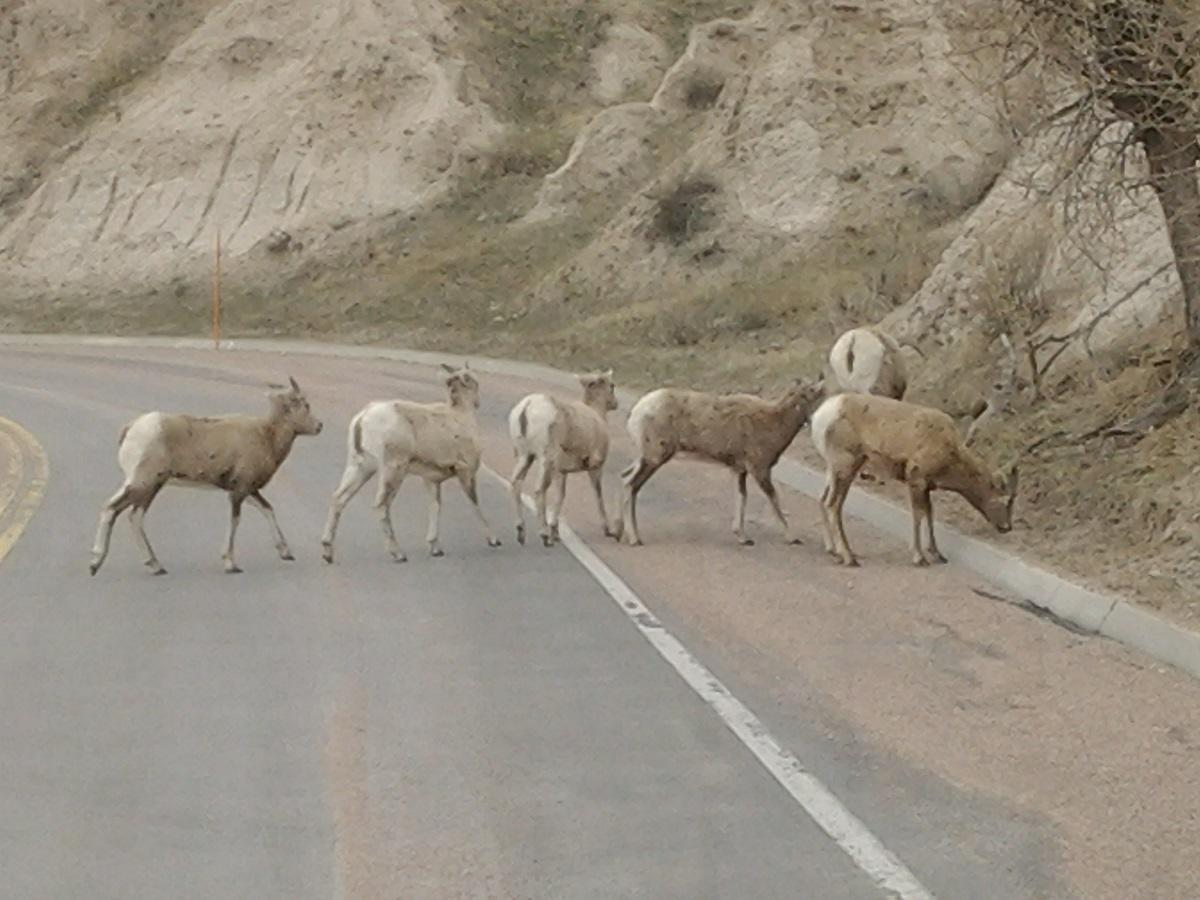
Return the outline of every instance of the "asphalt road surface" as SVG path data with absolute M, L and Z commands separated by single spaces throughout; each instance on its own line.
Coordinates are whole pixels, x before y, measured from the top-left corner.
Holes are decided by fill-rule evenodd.
M 440 560 L 424 553 L 425 495 L 415 478 L 401 490 L 393 515 L 410 563 L 389 562 L 365 491 L 344 514 L 335 566 L 319 561 L 318 535 L 344 460 L 346 423 L 366 399 L 440 397 L 436 371 L 392 363 L 229 352 L 0 348 L 0 415 L 35 435 L 50 463 L 43 502 L 0 566 L 0 897 L 19 898 L 812 898 L 893 897 L 874 864 L 882 859 L 913 878 L 908 895 L 947 898 L 1197 898 L 1200 886 L 1200 686 L 1106 641 L 1081 637 L 973 589 L 985 587 L 954 567 L 912 571 L 905 549 L 850 521 L 865 568 L 843 571 L 820 554 L 815 505 L 791 493 L 783 498 L 806 545 L 786 547 L 760 497 L 751 510 L 755 548 L 736 547 L 729 531 L 733 480 L 717 469 L 683 463 L 666 467 L 641 495 L 642 549 L 604 543 L 584 482 L 572 487 L 567 512 L 579 535 L 681 644 L 713 673 L 825 792 L 805 805 L 773 775 L 712 702 L 687 683 L 568 547 L 516 546 L 505 492 L 485 477 L 482 505 L 506 543 L 490 550 L 455 484 L 446 484 Z M 139 411 L 260 412 L 268 381 L 300 380 L 326 430 L 301 439 L 267 491 L 298 560 L 280 562 L 258 512 L 246 510 L 237 538 L 243 575 L 224 575 L 219 557 L 228 505 L 219 493 L 167 487 L 147 517 L 149 535 L 170 575 L 155 579 L 142 568 L 127 523 L 118 522 L 106 567 L 90 579 L 87 560 L 100 506 L 121 482 L 115 459 L 118 429 Z M 503 416 L 531 383 L 482 376 L 486 463 L 508 474 Z M 25 449 L 20 465 L 0 466 L 0 505 L 27 495 L 34 461 Z M 826 800 L 853 815 L 862 831 L 831 836 L 819 825 Z M 612 417 L 615 446 L 606 486 L 616 511 L 616 472 L 629 456 L 620 412 Z

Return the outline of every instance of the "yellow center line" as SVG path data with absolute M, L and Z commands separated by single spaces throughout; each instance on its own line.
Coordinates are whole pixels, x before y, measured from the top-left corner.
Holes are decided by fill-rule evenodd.
M 22 480 L 23 468 L 21 447 L 5 428 L 0 427 L 0 460 L 4 461 L 3 471 L 0 471 L 0 521 L 2 521 L 9 507 L 13 504 L 17 494 L 18 487 Z
M 32 474 L 24 484 L 23 491 L 8 508 L 9 523 L 0 534 L 0 561 L 4 560 L 31 520 L 42 500 L 49 475 L 49 461 L 41 445 L 31 433 L 13 421 L 0 416 L 0 431 L 17 444 L 32 461 Z

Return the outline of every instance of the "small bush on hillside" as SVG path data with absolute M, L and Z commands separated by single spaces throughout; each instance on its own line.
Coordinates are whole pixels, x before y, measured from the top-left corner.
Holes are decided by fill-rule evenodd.
M 684 99 L 688 108 L 696 111 L 711 109 L 716 103 L 724 87 L 724 82 L 710 78 L 698 77 L 689 83 L 685 92 Z
M 685 179 L 657 200 L 657 207 L 651 225 L 650 234 L 652 239 L 669 241 L 676 245 L 682 244 L 696 234 L 710 227 L 713 214 L 708 199 L 720 189 L 711 179 L 703 177 L 692 177 Z

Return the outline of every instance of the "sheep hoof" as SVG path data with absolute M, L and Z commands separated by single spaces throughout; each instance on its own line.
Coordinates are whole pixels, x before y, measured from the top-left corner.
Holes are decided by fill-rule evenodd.
M 788 544 L 792 546 L 799 546 L 803 545 L 803 541 L 799 537 L 794 537 L 788 540 Z
M 445 556 L 444 551 L 440 548 L 431 548 L 430 554 L 432 558 L 440 558 Z
M 541 535 L 541 539 L 544 547 L 548 548 L 554 546 L 554 538 L 550 535 Z
M 161 566 L 159 566 L 151 570 L 151 574 L 154 576 L 161 576 L 167 574 L 167 570 Z
M 322 558 L 325 563 L 332 564 L 334 560 L 334 554 L 331 546 L 325 546 L 322 552 Z
M 518 544 L 523 546 L 526 541 L 526 535 L 525 528 L 523 525 L 516 528 L 516 537 Z
M 611 528 L 606 525 L 603 532 L 605 537 L 620 541 L 622 536 L 622 528 Z
M 391 557 L 393 562 L 398 564 L 405 563 L 409 560 L 405 554 L 392 554 Z
M 501 540 L 497 538 L 489 538 L 487 543 L 490 548 L 497 548 L 502 546 Z
M 89 572 L 91 576 L 95 576 L 100 568 L 100 563 L 94 563 L 89 564 Z
M 235 565 L 227 566 L 225 569 L 226 574 L 242 574 L 243 570 L 239 567 Z
M 283 561 L 295 561 L 295 557 L 290 550 L 286 550 L 280 553 L 280 559 Z
M 848 558 L 842 558 L 842 564 L 848 568 L 856 568 L 860 567 L 860 563 L 856 557 L 852 556 Z
M 743 538 L 738 538 L 739 545 L 747 547 L 756 545 L 754 539 L 746 537 L 741 537 Z
M 914 566 L 921 567 L 927 567 L 930 565 L 930 561 L 921 555 L 915 555 L 912 560 Z
M 933 551 L 928 554 L 928 558 L 932 564 L 947 564 L 949 560 L 939 552 Z

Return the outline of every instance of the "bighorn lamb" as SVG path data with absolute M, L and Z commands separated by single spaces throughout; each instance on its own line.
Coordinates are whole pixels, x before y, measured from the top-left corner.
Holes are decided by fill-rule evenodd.
M 479 383 L 466 365 L 460 370 L 444 364 L 449 401 L 428 404 L 399 400 L 369 402 L 352 420 L 348 432 L 348 460 L 340 483 L 334 494 L 322 538 L 323 559 L 332 564 L 336 529 L 345 506 L 378 471 L 381 476 L 373 505 L 379 516 L 388 552 L 395 562 L 407 561 L 397 542 L 390 517 L 391 502 L 405 477 L 412 471 L 423 479 L 428 490 L 430 504 L 426 539 L 433 557 L 444 556 L 438 540 L 442 482 L 456 477 L 484 528 L 489 547 L 501 546 L 477 502 L 477 474 L 481 458 L 476 412 L 479 405 Z
M 171 482 L 219 488 L 230 494 L 231 516 L 223 559 L 226 573 L 241 572 L 234 559 L 234 541 L 243 502 L 248 501 L 263 513 L 274 532 L 277 552 L 283 560 L 294 560 L 271 507 L 261 492 L 287 457 L 297 435 L 317 435 L 323 424 L 313 416 L 308 402 L 294 379 L 290 379 L 291 389 L 270 393 L 270 415 L 259 417 L 235 415 L 208 418 L 152 412 L 141 415 L 122 430 L 119 440 L 118 461 L 126 477 L 123 486 L 103 507 L 89 568 L 94 576 L 107 556 L 113 525 L 120 513 L 129 507 L 135 538 L 144 554 L 146 564 L 155 575 L 166 574 L 146 536 L 143 520 L 146 511 L 164 485 Z
M 946 562 L 935 542 L 931 493 L 934 489 L 958 492 L 1001 533 L 1011 530 L 1012 512 L 1018 481 L 1016 464 L 1006 471 L 993 471 L 964 442 L 950 417 L 938 410 L 888 398 L 862 394 L 841 394 L 825 400 L 812 416 L 813 441 L 827 465 L 827 482 L 821 499 L 826 550 L 848 566 L 859 565 L 847 542 L 842 519 L 843 504 L 856 474 L 868 459 L 877 471 L 908 483 L 913 522 L 912 560 L 917 566 Z M 928 530 L 928 551 L 922 550 L 920 528 L 923 518 Z
M 609 443 L 606 414 L 618 408 L 611 369 L 606 372 L 579 376 L 583 391 L 582 401 L 564 401 L 542 393 L 528 395 L 515 405 L 509 416 L 509 426 L 516 462 L 510 482 L 515 510 L 517 541 L 525 544 L 525 527 L 521 505 L 521 486 L 534 461 L 540 462 L 535 496 L 540 535 L 544 546 L 552 546 L 558 539 L 558 525 L 569 473 L 586 471 L 589 475 L 606 537 L 619 537 L 619 528 L 610 526 L 603 499 L 602 471 L 608 455 Z M 556 479 L 557 496 L 547 513 L 546 492 Z
M 829 353 L 829 369 L 839 391 L 880 395 L 899 400 L 903 398 L 908 384 L 906 368 L 898 342 L 876 327 L 860 327 L 848 330 L 835 341 Z
M 771 479 L 771 469 L 808 419 L 812 410 L 824 393 L 824 379 L 813 382 L 796 382 L 782 397 L 773 401 L 747 394 L 718 395 L 678 389 L 658 389 L 642 397 L 630 412 L 627 427 L 639 457 L 622 474 L 625 489 L 622 498 L 623 531 L 630 544 L 641 545 L 637 523 L 636 496 L 655 471 L 677 454 L 727 466 L 736 474 L 738 496 L 732 529 L 741 545 L 754 544 L 745 534 L 746 476 L 751 475 L 767 497 L 790 542 L 801 543 L 792 534 Z

